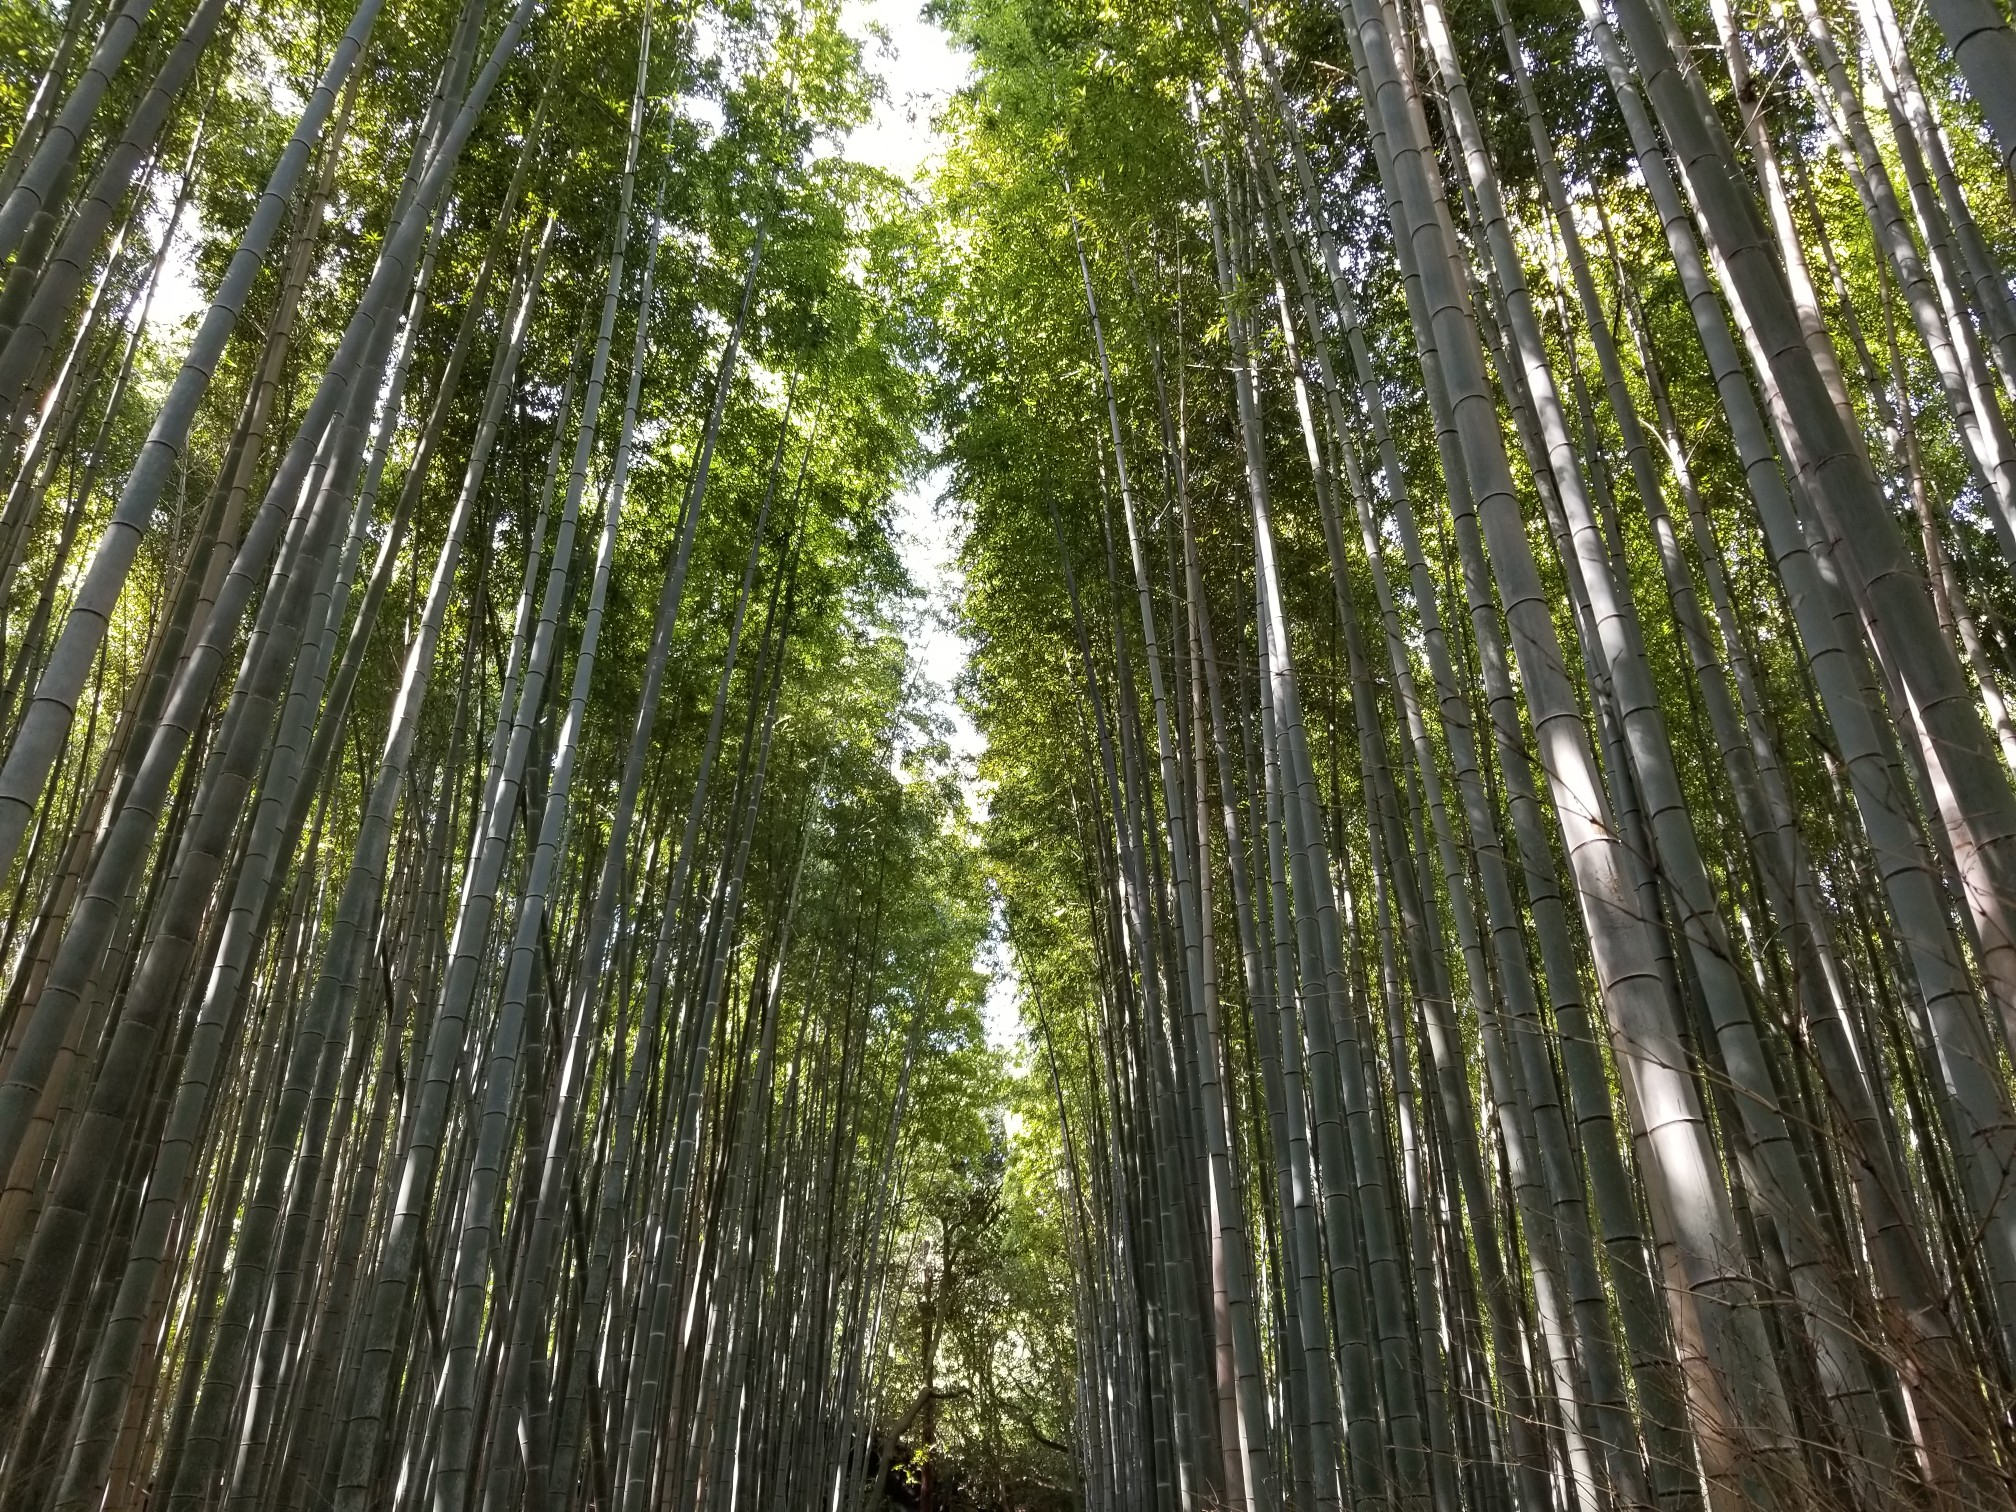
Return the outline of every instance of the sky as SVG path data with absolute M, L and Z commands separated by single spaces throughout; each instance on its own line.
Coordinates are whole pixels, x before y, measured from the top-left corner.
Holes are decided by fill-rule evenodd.
M 843 10 L 843 26 L 865 45 L 870 66 L 885 82 L 873 119 L 853 133 L 846 145 L 846 155 L 915 182 L 937 153 L 934 119 L 969 73 L 968 57 L 951 46 L 945 32 L 922 17 L 917 0 L 849 0 Z M 958 588 L 956 523 L 942 504 L 947 480 L 942 469 L 931 469 L 910 483 L 896 499 L 893 512 L 902 560 L 925 597 L 920 612 L 910 627 L 909 640 L 921 672 L 940 689 L 949 691 L 965 664 L 969 648 L 954 627 L 953 596 Z M 954 755 L 965 763 L 978 755 L 985 741 L 950 696 L 940 701 L 952 724 Z M 982 799 L 968 782 L 969 802 Z
M 939 27 L 922 17 L 918 0 L 846 0 L 842 25 L 867 44 L 868 65 L 884 79 L 885 92 L 871 121 L 854 132 L 845 149 L 848 156 L 915 182 L 937 154 L 934 119 L 970 74 L 970 62 Z M 936 690 L 936 703 L 951 724 L 951 748 L 967 779 L 961 784 L 976 817 L 985 815 L 985 794 L 973 777 L 973 763 L 985 748 L 985 738 L 951 694 L 971 649 L 956 627 L 958 524 L 943 499 L 948 480 L 943 468 L 926 471 L 899 494 L 893 507 L 899 554 L 924 598 L 906 633 L 919 670 Z M 1005 1052 L 1026 1049 L 1018 1010 L 1016 977 L 1004 951 L 993 946 L 993 975 L 982 1013 L 990 1045 Z M 887 40 L 873 38 L 871 28 L 880 25 Z
M 878 166 L 903 178 L 913 178 L 935 150 L 933 118 L 970 74 L 970 60 L 952 45 L 943 30 L 923 17 L 918 0 L 844 0 L 842 24 L 849 33 L 866 43 L 869 67 L 883 78 L 886 92 L 872 120 L 853 134 L 846 148 L 849 158 Z M 887 47 L 871 35 L 878 25 L 887 35 Z

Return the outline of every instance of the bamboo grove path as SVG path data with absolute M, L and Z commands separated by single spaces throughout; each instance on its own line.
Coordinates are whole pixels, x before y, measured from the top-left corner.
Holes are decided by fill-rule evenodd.
M 1990 0 L 936 0 L 922 19 L 962 60 L 914 179 L 849 156 L 918 83 L 852 0 L 8 0 L 0 29 L 0 1510 L 532 1512 L 1903 1512 L 2016 1508 L 2016 31 Z M 935 489 L 957 541 L 950 604 L 926 602 L 903 515 Z M 932 635 L 967 648 L 955 690 L 929 681 Z

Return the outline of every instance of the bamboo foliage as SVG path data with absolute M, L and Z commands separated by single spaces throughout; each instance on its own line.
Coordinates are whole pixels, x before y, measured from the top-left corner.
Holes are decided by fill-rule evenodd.
M 21 7 L 0 59 L 0 1423 L 0 1503 L 10 1507 L 1169 1508 L 1574 1512 L 2007 1506 L 2016 1495 L 2016 589 L 2016 111 L 2002 14 L 1972 2 L 1379 0 L 1086 7 L 1069 0 L 959 0 L 932 13 L 971 57 L 927 182 L 907 188 L 846 156 L 880 86 L 838 6 L 141 0 Z M 988 747 L 963 769 L 923 675 L 891 503 L 935 449 L 963 524 L 964 698 Z
M 1041 1003 L 1060 1199 L 1077 1218 L 1078 1461 L 1086 1506 L 1784 1507 L 2008 1504 L 2010 1345 L 2002 1278 L 2010 1067 L 2002 975 L 2007 766 L 2000 504 L 2010 191 L 1992 57 L 2008 29 L 1984 11 L 1911 18 L 1886 6 L 1543 6 L 1352 2 L 1089 12 L 1070 5 L 962 5 L 952 23 L 977 60 L 938 188 L 959 243 L 947 325 L 963 382 L 950 443 L 970 521 L 967 601 L 1005 907 L 1027 999 Z M 1229 1303 L 1227 1245 L 1250 1277 L 1253 1343 Z M 1132 571 L 1097 579 L 1119 518 Z
M 861 1329 L 918 1242 L 914 1193 L 987 1134 L 973 954 L 986 917 L 956 797 L 913 749 L 923 709 L 895 623 L 907 588 L 890 555 L 887 501 L 914 462 L 923 401 L 891 183 L 830 153 L 865 113 L 872 81 L 830 7 L 723 13 L 461 2 L 246 14 L 203 0 L 58 15 L 12 131 L 5 200 L 6 550 L 5 1001 L 0 1499 L 10 1506 L 703 1505 L 863 1497 L 892 1467 L 876 1446 L 888 1389 Z M 148 318 L 165 269 L 198 284 L 204 306 L 180 327 Z

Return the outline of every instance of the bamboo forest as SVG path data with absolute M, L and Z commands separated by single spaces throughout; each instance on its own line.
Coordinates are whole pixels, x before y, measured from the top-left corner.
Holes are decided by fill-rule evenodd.
M 2016 1512 L 2016 30 L 2002 0 L 0 0 L 0 1512 Z

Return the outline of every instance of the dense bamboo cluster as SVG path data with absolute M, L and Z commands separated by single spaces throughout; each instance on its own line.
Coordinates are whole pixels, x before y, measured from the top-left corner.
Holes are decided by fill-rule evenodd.
M 913 455 L 919 402 L 888 184 L 832 155 L 871 87 L 832 10 L 358 0 L 340 7 L 78 0 L 10 18 L 0 209 L 0 709 L 0 958 L 0 1504 L 10 1508 L 871 1506 L 894 1453 L 891 1322 L 909 1303 L 915 1191 L 971 1133 L 987 1078 L 945 1069 L 979 1053 L 972 954 L 986 920 L 952 788 L 915 766 L 920 707 L 895 621 L 904 587 L 885 532 L 888 499 Z M 198 313 L 180 324 L 149 317 L 177 280 L 199 286 Z
M 80 0 L 8 13 L 0 90 L 0 1507 L 489 1507 L 1556 1512 L 2003 1508 L 2016 1502 L 2016 208 L 2016 38 L 1994 0 L 1325 0 L 1081 6 L 1077 0 L 954 0 L 941 15 L 973 57 L 926 203 L 843 155 L 876 90 L 834 4 L 661 7 L 655 0 Z M 964 510 L 982 829 L 909 654 L 889 501 L 939 435 Z M 1024 1014 L 1020 1070 L 982 1032 L 988 935 Z
M 2016 780 L 2011 418 L 2016 415 L 2009 29 L 1996 6 L 1585 0 L 1578 13 L 1493 0 L 1141 7 L 966 3 L 954 15 L 979 64 L 939 192 L 961 249 L 947 340 L 962 377 L 949 433 L 972 523 L 969 599 L 1000 882 L 1050 1093 L 1077 1293 L 1076 1449 L 1088 1508 L 1991 1508 L 2016 1498 Z

